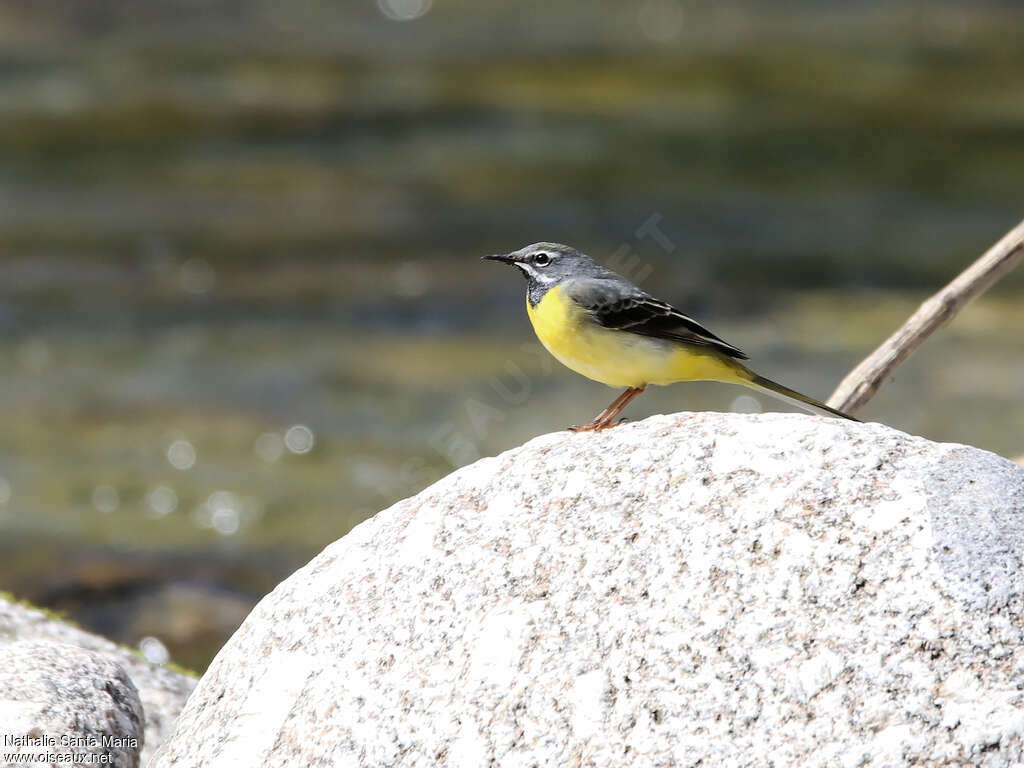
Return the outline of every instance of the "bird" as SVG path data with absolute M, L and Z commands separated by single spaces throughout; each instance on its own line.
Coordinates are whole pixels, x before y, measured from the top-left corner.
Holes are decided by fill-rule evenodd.
M 669 304 L 649 294 L 620 275 L 594 262 L 590 257 L 570 246 L 549 242 L 538 242 L 509 253 L 490 254 L 481 258 L 518 267 L 527 280 L 527 313 L 539 341 L 562 364 L 585 377 L 625 391 L 586 425 L 568 427 L 573 432 L 600 431 L 620 423 L 615 421 L 626 406 L 649 386 L 705 380 L 736 384 L 762 391 L 811 412 L 858 422 L 855 418 L 752 371 L 743 362 L 748 356 Z

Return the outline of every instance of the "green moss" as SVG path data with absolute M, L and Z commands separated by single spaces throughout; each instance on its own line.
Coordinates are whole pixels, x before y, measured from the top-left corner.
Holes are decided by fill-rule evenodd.
M 65 612 L 53 610 L 42 606 L 36 605 L 25 599 L 16 597 L 12 594 L 4 591 L 0 591 L 0 598 L 16 605 L 41 613 L 49 619 L 81 630 L 82 628 L 79 624 L 68 618 Z
M 187 668 L 172 661 L 168 661 L 160 666 L 171 671 L 192 679 L 198 679 L 201 675 L 194 670 Z M 121 644 L 117 645 L 121 650 L 131 654 L 148 663 L 152 663 L 137 647 Z
M 172 662 L 168 662 L 163 665 L 165 668 L 184 676 L 194 679 L 198 679 L 201 675 L 196 671 Z

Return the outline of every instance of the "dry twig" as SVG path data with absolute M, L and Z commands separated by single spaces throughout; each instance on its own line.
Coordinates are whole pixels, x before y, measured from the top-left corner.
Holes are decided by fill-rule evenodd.
M 952 320 L 963 307 L 990 287 L 1013 268 L 1024 256 L 1024 221 L 1022 221 L 969 267 L 944 288 L 922 304 L 908 320 L 878 348 L 847 375 L 827 402 L 829 406 L 851 414 L 856 413 L 875 393 L 896 367 L 908 357 L 934 332 Z

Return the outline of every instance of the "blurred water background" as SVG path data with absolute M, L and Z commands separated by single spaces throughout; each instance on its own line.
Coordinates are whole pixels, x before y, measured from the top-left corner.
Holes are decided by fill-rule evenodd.
M 821 398 L 920 303 L 1017 222 L 1024 211 L 1024 14 L 1019 3 L 690 1 L 347 0 L 341 3 L 198 0 L 0 0 L 0 587 L 131 645 L 155 637 L 182 663 L 201 669 L 257 599 L 294 568 L 366 517 L 457 467 L 597 413 L 615 394 L 551 364 L 528 330 L 520 276 L 477 257 L 542 239 L 569 242 L 627 273 L 747 351 L 759 371 Z M 967 442 L 1007 455 L 1024 454 L 1024 276 L 1007 278 L 903 366 L 862 415 L 932 439 Z M 629 417 L 688 409 L 756 410 L 759 402 L 727 386 L 695 384 L 650 391 L 629 408 Z

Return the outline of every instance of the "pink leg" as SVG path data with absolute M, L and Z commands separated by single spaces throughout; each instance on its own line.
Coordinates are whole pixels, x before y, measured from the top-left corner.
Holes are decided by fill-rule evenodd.
M 644 391 L 646 387 L 629 387 L 621 394 L 605 409 L 590 422 L 584 425 L 569 427 L 570 431 L 578 432 L 587 431 L 599 431 L 609 427 L 617 415 L 638 395 Z

